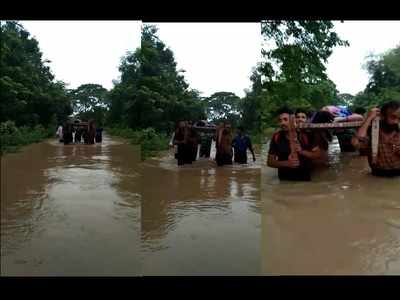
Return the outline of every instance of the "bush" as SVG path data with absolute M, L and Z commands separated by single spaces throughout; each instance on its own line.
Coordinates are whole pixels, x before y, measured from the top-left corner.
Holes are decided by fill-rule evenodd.
M 33 143 L 39 142 L 53 135 L 54 133 L 52 129 L 46 129 L 41 125 L 37 125 L 32 128 L 25 126 L 21 127 L 17 127 L 13 121 L 7 121 L 0 124 L 0 153 L 11 152 L 18 150 L 21 146 Z

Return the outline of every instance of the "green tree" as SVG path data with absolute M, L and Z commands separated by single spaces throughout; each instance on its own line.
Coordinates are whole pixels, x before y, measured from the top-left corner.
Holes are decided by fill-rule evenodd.
M 100 125 L 104 125 L 106 114 L 109 104 L 108 95 L 108 91 L 102 86 L 98 84 L 83 84 L 77 88 L 70 91 L 70 95 L 72 99 L 73 108 L 78 117 L 86 120 L 90 119 L 94 119 Z
M 353 104 L 354 106 L 363 107 L 367 109 L 377 105 L 381 105 L 385 102 L 396 99 L 400 99 L 400 45 L 393 49 L 392 49 L 381 55 L 375 56 L 370 56 L 367 61 L 366 66 L 367 70 L 370 75 L 370 79 L 364 91 L 356 95 Z
M 71 112 L 70 98 L 67 95 L 64 83 L 58 81 L 54 82 L 54 77 L 47 65 L 50 61 L 43 61 L 37 40 L 30 37 L 29 32 L 24 29 L 24 27 L 17 22 L 8 22 L 0 23 L 1 34 L 0 53 L 0 123 L 8 120 L 14 121 L 17 126 L 21 126 L 25 125 L 32 126 L 39 124 L 46 126 L 53 125 L 55 117 L 59 123 Z
M 261 128 L 262 107 L 263 101 L 262 93 L 263 91 L 261 74 L 256 65 L 253 69 L 250 78 L 252 84 L 251 88 L 245 90 L 245 96 L 241 99 L 240 104 L 240 109 L 242 118 L 241 121 L 241 125 L 245 127 L 247 131 L 257 132 L 256 133 L 260 132 Z
M 223 120 L 227 121 L 234 127 L 238 126 L 239 121 L 241 117 L 240 106 L 240 97 L 230 92 L 217 92 L 206 98 L 207 104 L 207 114 L 209 120 L 216 123 Z
M 115 123 L 123 123 L 134 129 L 153 127 L 158 131 L 168 132 L 173 129 L 176 121 L 180 119 L 200 119 L 205 117 L 205 103 L 201 99 L 198 91 L 190 89 L 182 74 L 184 70 L 177 70 L 173 52 L 157 37 L 157 30 L 155 26 L 146 25 L 142 27 L 141 46 L 132 53 L 128 53 L 122 60 L 120 68 L 121 74 L 121 80 L 115 86 L 110 94 L 111 103 L 110 112 L 110 120 Z
M 268 81 L 279 79 L 296 82 L 315 83 L 327 79 L 324 63 L 326 63 L 335 46 L 347 46 L 348 42 L 343 40 L 332 30 L 334 25 L 331 21 L 274 21 L 261 21 L 261 32 L 265 42 L 273 45 L 262 48 L 262 54 L 264 61 L 262 66 L 263 74 Z
M 256 69 L 262 78 L 262 88 L 259 92 L 263 100 L 261 116 L 263 127 L 267 127 L 273 124 L 273 118 L 275 110 L 284 104 L 293 108 L 301 107 L 311 110 L 319 109 L 322 105 L 333 104 L 339 104 L 344 102 L 338 96 L 335 84 L 327 77 L 325 65 L 335 46 L 348 46 L 348 41 L 341 40 L 333 30 L 333 23 L 329 21 L 262 21 L 261 26 L 261 31 L 266 45 L 262 47 L 262 54 L 263 60 Z

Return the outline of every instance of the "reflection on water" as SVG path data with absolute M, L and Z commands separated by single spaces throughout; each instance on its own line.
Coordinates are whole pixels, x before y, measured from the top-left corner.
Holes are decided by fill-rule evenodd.
M 276 170 L 260 166 L 265 165 L 267 145 L 257 155 L 257 163 L 217 167 L 213 160 L 201 159 L 188 166 L 178 167 L 171 151 L 159 157 L 141 163 L 139 149 L 105 135 L 102 145 L 64 145 L 51 141 L 27 146 L 22 152 L 3 156 L 1 167 L 1 273 L 5 275 L 245 275 L 270 274 L 400 274 L 400 223 L 399 178 L 388 179 L 371 177 L 366 159 L 350 153 L 341 154 L 336 140 L 330 147 L 330 167 L 316 170 L 312 182 L 287 183 L 278 181 Z
M 330 169 L 316 170 L 311 183 L 280 183 L 275 170 L 266 167 L 262 169 L 261 190 L 263 215 L 262 220 L 262 274 L 400 274 L 399 262 L 400 258 L 400 231 L 399 227 L 400 217 L 399 178 L 377 178 L 370 175 L 366 158 L 351 153 L 341 154 L 336 140 L 330 147 Z
M 138 149 L 105 135 L 102 144 L 90 145 L 64 145 L 51 141 L 28 146 L 20 153 L 8 154 L 2 158 L 1 239 L 1 272 L 5 275 L 73 275 L 210 274 L 245 275 L 259 274 L 260 264 L 260 162 L 240 166 L 236 165 L 218 168 L 213 160 L 199 160 L 190 166 L 178 167 L 172 153 L 144 162 L 139 161 L 140 154 Z
M 141 275 L 140 246 L 140 218 L 139 153 L 138 149 L 116 140 L 111 140 L 106 134 L 102 144 L 90 145 L 63 145 L 54 140 L 25 147 L 21 153 L 9 154 L 2 157 L 1 177 L 1 274 L 8 275 Z
M 257 275 L 260 271 L 260 194 L 259 190 L 260 182 L 260 162 L 239 166 L 239 165 L 216 167 L 216 163 L 211 159 L 201 159 L 188 166 L 178 167 L 171 153 L 161 158 L 150 161 L 143 165 L 142 206 L 141 213 L 142 235 L 142 248 L 144 260 L 143 271 L 145 275 Z

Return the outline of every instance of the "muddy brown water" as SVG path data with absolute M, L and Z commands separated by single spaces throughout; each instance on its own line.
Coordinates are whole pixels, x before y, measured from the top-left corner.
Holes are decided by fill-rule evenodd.
M 190 166 L 178 167 L 171 151 L 141 163 L 139 149 L 116 138 L 111 138 L 105 134 L 102 144 L 65 146 L 53 140 L 27 146 L 21 152 L 2 156 L 1 167 L 1 274 L 31 276 L 44 275 L 77 276 L 106 275 L 114 276 L 167 275 L 275 275 L 298 274 L 400 274 L 400 215 L 399 178 L 387 179 L 371 177 L 366 159 L 353 154 L 341 154 L 336 140 L 330 147 L 330 168 L 316 171 L 310 183 L 284 183 L 277 179 L 276 171 L 265 166 L 267 144 L 257 156 L 257 163 L 219 167 L 212 160 L 200 159 Z
M 178 168 L 171 152 L 144 162 L 139 161 L 140 153 L 138 148 L 105 135 L 102 144 L 88 145 L 64 145 L 52 140 L 28 146 L 18 153 L 2 156 L 1 176 L 1 274 L 32 276 L 51 275 L 74 276 L 109 275 L 113 276 L 168 275 L 255 275 L 260 273 L 260 228 L 261 224 L 260 203 L 260 165 L 254 162 L 244 166 L 229 166 L 219 169 L 212 160 L 199 160 L 192 165 Z
M 1 174 L 1 275 L 23 275 L 27 276 L 42 275 L 141 275 L 140 244 L 140 191 L 138 166 L 140 154 L 137 148 L 105 136 L 103 144 L 89 145 L 64 145 L 53 140 L 31 145 L 22 149 L 20 153 L 8 154 L 2 157 Z
M 341 153 L 336 139 L 330 146 L 329 159 L 331 168 L 318 170 L 313 175 L 311 183 L 286 183 L 278 181 L 275 169 L 263 168 L 261 177 L 262 213 L 262 274 L 267 275 L 400 275 L 400 178 L 376 178 L 369 174 L 370 170 L 366 158 L 352 153 Z
M 145 182 L 142 197 L 141 225 L 142 251 L 144 258 L 143 270 L 145 275 L 259 275 L 261 263 L 260 248 L 261 241 L 260 230 L 261 223 L 260 204 L 260 163 L 252 163 L 242 166 L 235 165 L 231 166 L 216 167 L 215 162 L 211 160 L 199 160 L 190 166 L 178 167 L 171 154 L 160 159 L 152 160 L 144 164 L 142 177 Z

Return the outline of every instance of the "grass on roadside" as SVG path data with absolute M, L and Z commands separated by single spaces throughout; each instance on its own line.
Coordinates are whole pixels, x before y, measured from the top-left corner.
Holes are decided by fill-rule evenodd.
M 6 153 L 15 152 L 19 150 L 22 146 L 30 144 L 39 142 L 50 137 L 54 135 L 54 130 L 45 128 L 41 125 L 37 125 L 33 127 L 29 127 L 25 126 L 21 127 L 17 127 L 13 121 L 7 121 L 0 124 L 0 154 Z

